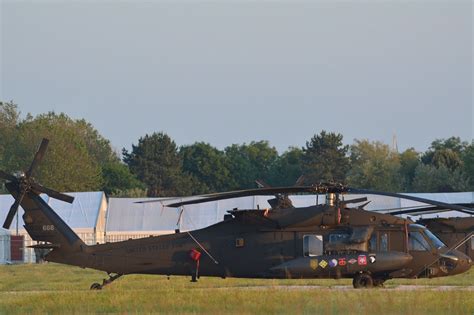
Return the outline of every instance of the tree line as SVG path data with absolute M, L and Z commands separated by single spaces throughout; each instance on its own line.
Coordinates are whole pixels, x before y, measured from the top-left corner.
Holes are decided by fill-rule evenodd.
M 28 114 L 22 119 L 18 106 L 12 102 L 0 102 L 0 169 L 12 172 L 27 168 L 41 139 L 45 137 L 51 140 L 49 150 L 36 175 L 37 180 L 47 186 L 62 191 L 83 191 L 104 190 L 109 196 L 136 197 L 181 196 L 250 188 L 256 188 L 255 180 L 259 179 L 273 186 L 292 186 L 302 174 L 306 185 L 324 181 L 343 182 L 355 187 L 395 192 L 449 192 L 474 190 L 474 141 L 466 142 L 457 137 L 434 140 L 426 152 L 418 152 L 413 147 L 399 153 L 388 145 L 378 141 L 356 140 L 350 145 L 344 145 L 342 134 L 323 131 L 309 139 L 304 147 L 291 147 L 281 154 L 267 141 L 253 141 L 249 143 L 229 145 L 221 151 L 205 141 L 179 147 L 166 133 L 158 132 L 140 137 L 130 151 L 123 149 L 121 155 L 113 150 L 110 141 L 106 139 L 89 123 L 83 119 L 73 119 L 62 113 L 47 112 L 34 117 Z

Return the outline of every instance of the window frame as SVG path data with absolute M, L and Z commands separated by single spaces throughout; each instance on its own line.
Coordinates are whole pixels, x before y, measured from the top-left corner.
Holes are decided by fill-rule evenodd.
M 428 240 L 425 237 L 424 233 L 420 232 L 422 231 L 414 230 L 416 231 L 409 231 L 409 235 L 408 240 L 409 238 L 408 245 L 408 250 L 411 251 L 424 252 L 428 252 L 432 250 L 432 246 Z M 420 245 L 425 248 L 423 249 L 414 249 L 416 248 L 412 247 L 412 243 L 411 240 L 413 239 L 413 240 L 417 240 L 419 245 Z M 420 242 L 417 238 L 412 238 L 411 234 L 413 233 L 416 233 L 421 236 L 421 239 L 424 240 L 424 244 Z M 428 246 L 426 247 L 425 245 L 426 245 Z
M 330 233 L 328 236 L 328 243 L 331 244 L 338 243 L 342 241 L 343 242 L 350 239 L 350 233 L 344 232 L 336 232 L 334 233 Z M 338 236 L 339 236 L 337 240 L 333 240 L 332 237 L 337 235 Z
M 322 255 L 324 250 L 324 240 L 323 235 L 319 234 L 304 234 L 303 237 L 303 257 L 314 257 Z M 310 238 L 308 237 L 312 237 L 319 240 L 320 242 L 319 254 L 313 254 L 311 251 L 311 247 L 309 246 Z M 307 239 L 308 241 L 305 240 Z
M 378 251 L 382 252 L 386 252 L 390 251 L 390 235 L 389 231 L 378 231 Z M 383 240 L 383 236 L 386 235 L 386 239 L 385 248 L 382 248 Z

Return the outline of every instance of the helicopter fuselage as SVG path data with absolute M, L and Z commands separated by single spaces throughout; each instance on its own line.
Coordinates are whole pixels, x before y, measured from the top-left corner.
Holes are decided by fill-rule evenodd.
M 203 229 L 166 235 L 85 247 L 75 254 L 65 256 L 56 254 L 54 250 L 47 256 L 47 260 L 97 269 L 119 274 L 151 274 L 259 278 L 352 278 L 356 275 L 365 273 L 383 281 L 390 278 L 437 277 L 457 274 L 469 269 L 471 262 L 468 257 L 457 251 L 449 251 L 445 245 L 424 227 L 390 215 L 376 213 L 354 208 L 339 209 L 324 205 L 302 208 L 266 210 L 246 210 L 234 211 L 223 221 Z

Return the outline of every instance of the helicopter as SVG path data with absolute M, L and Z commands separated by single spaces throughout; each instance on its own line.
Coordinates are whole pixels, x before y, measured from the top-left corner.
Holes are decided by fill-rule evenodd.
M 185 205 L 253 195 L 276 195 L 268 202 L 272 207 L 265 209 L 230 209 L 222 221 L 202 229 L 172 234 L 87 246 L 41 197 L 41 193 L 66 202 L 73 202 L 72 197 L 40 185 L 33 178 L 34 173 L 45 154 L 49 140 L 43 139 L 30 167 L 27 171 L 16 176 L 0 171 L 0 178 L 6 180 L 5 186 L 16 201 L 11 207 L 3 226 L 8 229 L 20 205 L 25 211 L 23 215 L 24 227 L 33 240 L 42 242 L 29 247 L 51 250 L 45 257 L 47 261 L 106 271 L 108 278 L 99 283 L 92 283 L 91 289 L 99 290 L 126 274 L 146 274 L 191 276 L 191 281 L 195 282 L 202 276 L 252 278 L 352 278 L 354 288 L 368 288 L 381 285 L 390 278 L 442 277 L 463 273 L 471 267 L 472 260 L 464 254 L 448 247 L 424 226 L 416 224 L 412 221 L 391 215 L 364 210 L 362 205 L 354 208 L 348 205 L 368 202 L 366 198 L 344 200 L 344 194 L 374 194 L 405 198 L 445 208 L 474 213 L 473 209 L 421 198 L 390 193 L 351 188 L 338 183 L 321 183 L 309 186 L 301 186 L 253 189 L 197 196 L 195 199 L 168 203 L 168 207 L 181 207 Z M 292 206 L 289 194 L 326 194 L 326 203 L 300 208 Z

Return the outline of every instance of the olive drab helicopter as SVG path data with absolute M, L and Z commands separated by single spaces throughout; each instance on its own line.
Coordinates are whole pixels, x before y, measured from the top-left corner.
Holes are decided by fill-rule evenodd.
M 41 192 L 67 202 L 72 202 L 73 198 L 42 186 L 34 181 L 33 175 L 47 148 L 48 140 L 44 139 L 28 171 L 16 177 L 0 171 L 0 177 L 6 180 L 5 186 L 15 199 L 3 227 L 8 228 L 20 204 L 24 210 L 24 227 L 34 241 L 42 242 L 32 246 L 51 250 L 44 258 L 48 261 L 105 271 L 109 277 L 100 284 L 95 282 L 90 289 L 101 289 L 125 274 L 185 275 L 196 281 L 201 276 L 259 278 L 352 278 L 355 288 L 378 286 L 390 278 L 440 277 L 454 275 L 467 271 L 472 265 L 471 259 L 459 251 L 449 248 L 425 227 L 396 216 L 368 211 L 362 209 L 368 198 L 344 199 L 346 194 L 373 194 L 411 199 L 436 206 L 474 213 L 473 209 L 415 197 L 383 192 L 356 189 L 333 183 L 323 183 L 310 186 L 253 189 L 200 196 L 195 199 L 166 204 L 170 207 L 180 207 L 190 204 L 253 195 L 276 195 L 268 201 L 271 207 L 267 209 L 235 209 L 228 212 L 223 221 L 202 229 L 112 243 L 87 246 L 40 196 Z M 325 202 L 307 207 L 293 207 L 289 194 L 326 194 Z

